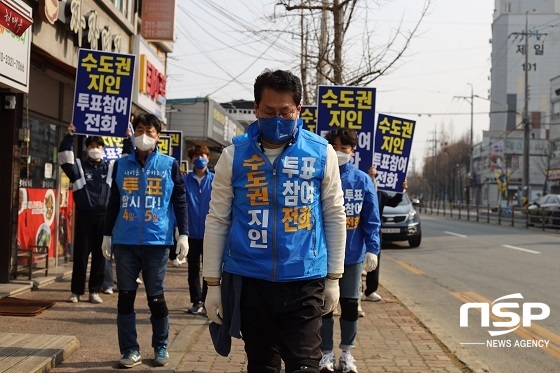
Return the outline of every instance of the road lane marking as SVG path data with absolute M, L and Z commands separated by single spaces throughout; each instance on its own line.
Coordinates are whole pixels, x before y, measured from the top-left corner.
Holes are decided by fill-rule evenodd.
M 518 327 L 516 330 L 512 331 L 525 339 L 530 339 L 534 340 L 543 339 L 547 339 L 560 346 L 560 336 L 543 327 L 533 324 L 529 327 Z M 477 302 L 478 303 L 487 303 L 491 306 L 493 302 L 474 292 L 467 292 L 463 293 L 457 292 L 450 292 L 449 294 L 465 303 Z M 549 343 L 548 347 L 539 347 L 554 358 L 560 360 L 560 348 L 550 343 Z M 512 320 L 508 318 L 501 318 L 496 316 L 492 313 L 489 314 L 490 318 L 495 321 L 508 322 Z M 523 318 L 520 316 L 520 326 L 523 322 Z M 475 308 L 479 313 L 482 309 Z M 472 343 L 464 343 L 467 344 L 474 344 Z
M 519 247 L 508 245 L 502 245 L 503 247 L 515 250 L 526 252 L 534 254 L 541 254 L 541 252 L 532 250 Z
M 425 273 L 421 270 L 405 262 L 399 260 L 395 260 L 396 263 L 400 265 L 414 273 L 420 275 L 424 275 Z
M 444 231 L 444 233 L 455 236 L 463 238 L 467 238 L 468 236 L 452 232 L 446 231 Z

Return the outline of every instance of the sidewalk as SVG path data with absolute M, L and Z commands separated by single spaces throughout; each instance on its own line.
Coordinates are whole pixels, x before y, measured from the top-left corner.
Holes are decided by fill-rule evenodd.
M 116 327 L 116 314 L 117 294 L 101 296 L 104 301 L 101 305 L 84 302 L 73 304 L 65 302 L 70 293 L 70 277 L 66 276 L 58 281 L 45 284 L 35 291 L 27 291 L 14 295 L 19 298 L 51 300 L 56 302 L 55 306 L 32 318 L 0 316 L 0 336 L 7 333 L 27 333 L 39 335 L 74 336 L 79 340 L 80 348 L 50 372 L 106 372 L 116 370 L 119 356 Z M 379 293 L 385 298 L 378 303 L 362 302 L 366 317 L 360 319 L 356 348 L 352 352 L 357 361 L 359 372 L 463 372 L 470 371 L 447 350 L 392 294 L 381 287 Z M 176 268 L 169 266 L 166 281 L 166 298 L 170 312 L 170 364 L 163 368 L 153 368 L 153 351 L 150 346 L 151 332 L 148 307 L 143 285 L 138 290 L 136 301 L 138 336 L 144 363 L 127 371 L 193 372 L 246 372 L 246 360 L 242 342 L 234 339 L 231 353 L 227 358 L 219 356 L 214 350 L 209 336 L 206 317 L 190 315 L 183 311 L 189 306 L 186 267 Z M 335 320 L 335 347 L 339 342 L 339 324 Z M 14 285 L 0 285 L 0 294 L 5 295 L 5 287 Z M 341 350 L 334 350 L 338 358 Z

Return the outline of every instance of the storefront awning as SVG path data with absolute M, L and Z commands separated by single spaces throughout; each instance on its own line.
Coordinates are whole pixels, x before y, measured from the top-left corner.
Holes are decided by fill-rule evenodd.
M 19 0 L 0 0 L 0 25 L 19 37 L 33 24 L 31 10 L 26 9 Z

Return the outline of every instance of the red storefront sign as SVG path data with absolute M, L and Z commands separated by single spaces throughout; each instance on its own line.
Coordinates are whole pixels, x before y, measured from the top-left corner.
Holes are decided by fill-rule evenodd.
M 0 0 L 0 25 L 19 37 L 30 27 L 33 22 L 31 14 L 15 0 Z
M 142 22 L 141 35 L 148 40 L 174 41 L 175 2 L 175 0 L 143 0 L 142 7 Z

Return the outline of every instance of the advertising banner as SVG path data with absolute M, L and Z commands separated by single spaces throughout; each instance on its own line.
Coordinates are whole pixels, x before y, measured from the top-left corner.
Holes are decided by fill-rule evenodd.
M 109 52 L 84 49 L 79 50 L 74 101 L 74 107 L 72 119 L 77 134 L 124 137 L 130 118 L 135 61 L 135 55 L 113 53 Z
M 317 121 L 317 134 L 323 137 L 328 131 L 339 128 L 346 128 L 356 130 L 358 137 L 358 143 L 353 158 L 353 162 L 355 167 L 365 172 L 371 167 L 373 156 L 373 136 L 375 120 L 376 89 L 367 87 L 322 86 L 319 86 L 318 90 Z
M 148 40 L 174 41 L 175 37 L 174 33 L 175 29 L 174 23 L 175 21 L 175 11 L 176 9 L 175 0 L 143 0 L 142 5 L 142 24 L 141 33 L 144 38 Z
M 379 114 L 377 128 L 375 134 L 375 144 L 373 164 L 377 169 L 376 182 L 378 190 L 403 192 L 402 183 L 406 177 L 414 132 L 416 122 L 411 120 L 380 114 Z
M 55 209 L 57 201 L 55 189 L 19 188 L 19 194 L 18 217 L 18 232 L 17 241 L 19 246 L 23 248 L 28 248 L 33 245 L 44 245 L 49 246 L 49 257 L 54 256 L 56 234 Z

